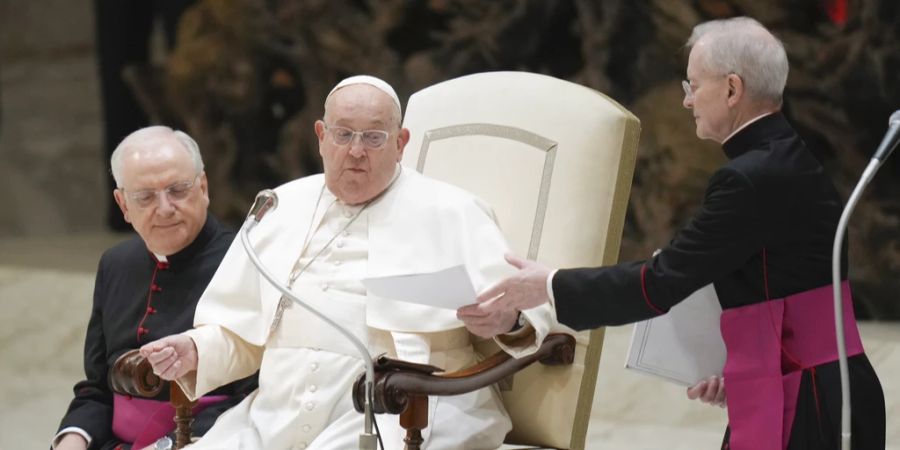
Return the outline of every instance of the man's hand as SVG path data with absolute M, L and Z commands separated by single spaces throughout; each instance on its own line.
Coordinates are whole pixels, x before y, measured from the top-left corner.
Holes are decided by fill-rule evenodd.
M 88 444 L 84 437 L 77 433 L 72 433 L 70 432 L 63 435 L 59 442 L 56 446 L 56 450 L 86 450 L 88 445 Z
M 147 344 L 141 347 L 140 352 L 150 363 L 155 374 L 165 380 L 173 380 L 181 377 L 188 373 L 197 369 L 198 363 L 198 354 L 195 344 L 189 336 L 182 334 L 175 334 Z
M 506 255 L 506 261 L 520 270 L 516 273 L 481 293 L 477 298 L 478 308 L 487 313 L 517 311 L 528 309 L 539 306 L 549 301 L 547 290 L 547 278 L 552 270 L 533 261 L 518 258 L 512 255 Z
M 468 330 L 472 333 L 483 338 L 490 338 L 496 335 L 505 333 L 510 331 L 516 323 L 518 315 L 518 311 L 514 310 L 505 310 L 493 312 L 487 312 L 480 309 L 478 304 L 473 304 L 462 307 L 457 310 L 457 318 L 464 322 Z
M 699 398 L 702 402 L 722 407 L 726 407 L 726 401 L 725 384 L 724 379 L 717 376 L 710 376 L 710 377 L 697 383 L 696 385 L 687 389 L 687 394 L 688 398 L 693 400 Z

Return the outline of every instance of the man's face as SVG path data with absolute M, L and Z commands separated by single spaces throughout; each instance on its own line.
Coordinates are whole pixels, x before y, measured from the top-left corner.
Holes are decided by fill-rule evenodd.
M 687 80 L 690 84 L 691 93 L 684 96 L 683 106 L 692 110 L 696 125 L 696 134 L 701 139 L 710 139 L 720 143 L 728 137 L 732 130 L 730 111 L 728 104 L 729 90 L 727 75 L 715 72 L 706 67 L 704 63 L 706 44 L 701 41 L 694 46 L 691 51 L 687 68 Z
M 326 184 L 331 192 L 339 199 L 349 204 L 359 204 L 370 200 L 382 192 L 390 183 L 409 137 L 408 130 L 399 128 L 396 106 L 390 96 L 374 87 L 363 83 L 344 87 L 334 92 L 328 100 L 324 121 L 317 121 L 314 127 L 319 141 L 319 150 L 323 160 Z M 380 131 L 388 133 L 387 139 L 382 146 L 376 148 L 366 143 L 362 135 L 358 133 L 353 136 L 348 144 L 335 143 L 335 128 L 344 128 L 351 132 Z
M 193 242 L 205 223 L 209 201 L 205 173 L 197 173 L 189 154 L 176 139 L 161 139 L 135 144 L 138 148 L 123 155 L 120 167 L 122 189 L 114 190 L 114 196 L 127 222 L 131 223 L 150 251 L 157 254 L 170 255 L 178 252 Z

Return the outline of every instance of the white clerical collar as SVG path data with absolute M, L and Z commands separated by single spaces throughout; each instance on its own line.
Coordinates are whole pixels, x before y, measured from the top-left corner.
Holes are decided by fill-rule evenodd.
M 769 115 L 773 114 L 778 111 L 770 111 L 757 116 L 743 124 L 735 130 L 722 141 L 723 146 L 725 142 L 726 142 L 739 132 L 751 124 Z
M 168 262 L 167 259 L 168 258 L 164 255 L 153 253 L 158 262 Z

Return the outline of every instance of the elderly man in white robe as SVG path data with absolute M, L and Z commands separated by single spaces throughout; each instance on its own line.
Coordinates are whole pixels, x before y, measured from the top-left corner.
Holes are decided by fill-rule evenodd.
M 305 301 L 347 327 L 367 344 L 371 355 L 385 353 L 409 361 L 434 365 L 452 372 L 477 362 L 470 334 L 452 311 L 381 299 L 367 293 L 361 282 L 363 278 L 434 271 L 464 263 L 477 290 L 484 289 L 511 272 L 502 256 L 509 251 L 488 207 L 474 196 L 458 188 L 401 168 L 399 162 L 410 131 L 401 127 L 401 107 L 395 91 L 383 80 L 359 75 L 340 82 L 326 98 L 324 118 L 314 124 L 326 173 L 295 180 L 276 189 L 281 207 L 270 212 L 250 236 L 263 263 Z M 352 408 L 351 385 L 364 369 L 360 354 L 344 337 L 312 314 L 286 300 L 256 272 L 240 243 L 235 241 L 199 302 L 193 329 L 146 345 L 142 351 L 162 378 L 174 380 L 194 399 L 218 386 L 260 370 L 260 388 L 222 417 L 192 449 L 286 449 L 290 448 L 345 449 L 356 448 L 364 417 Z M 487 388 L 465 395 L 430 399 L 429 426 L 424 432 L 426 449 L 478 449 L 498 447 L 512 426 L 495 388 Z M 551 327 L 545 314 L 525 312 L 526 330 L 535 336 L 516 349 L 500 345 L 515 355 L 533 351 Z M 385 448 L 402 448 L 402 432 L 396 416 L 377 416 Z M 520 317 L 506 313 L 481 318 L 469 325 L 476 334 L 480 323 L 512 330 Z

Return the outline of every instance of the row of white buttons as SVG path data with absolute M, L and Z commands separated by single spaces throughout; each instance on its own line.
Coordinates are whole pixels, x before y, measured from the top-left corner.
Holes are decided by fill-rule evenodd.
M 312 401 L 309 401 L 304 404 L 304 408 L 308 411 L 315 409 L 316 403 Z M 311 432 L 312 428 L 308 423 L 301 426 L 302 432 L 307 433 Z M 311 372 L 317 372 L 319 368 L 319 364 L 314 362 L 309 365 Z M 347 210 L 342 213 L 346 218 L 351 218 L 356 212 Z M 338 248 L 343 248 L 346 244 L 344 240 L 339 240 L 334 244 Z M 300 449 L 305 449 L 309 445 L 305 442 L 302 442 L 293 448 Z M 319 388 L 315 385 L 310 385 L 307 390 L 311 393 L 315 393 Z M 327 283 L 323 283 L 321 286 L 322 291 L 328 291 L 330 287 Z M 340 234 L 345 237 L 349 236 L 350 232 L 347 230 L 343 230 Z M 339 266 L 343 263 L 339 260 L 334 260 L 333 263 L 335 266 Z
M 304 406 L 307 411 L 312 411 L 315 407 L 315 402 L 307 401 Z M 313 428 L 308 424 L 303 424 L 301 430 L 305 433 L 309 433 Z M 319 369 L 319 364 L 315 362 L 310 364 L 310 371 L 315 372 Z M 317 386 L 313 384 L 308 387 L 309 392 L 314 393 L 318 390 Z M 302 442 L 294 448 L 305 449 L 309 445 L 305 442 Z M 316 347 L 312 350 L 318 350 Z

